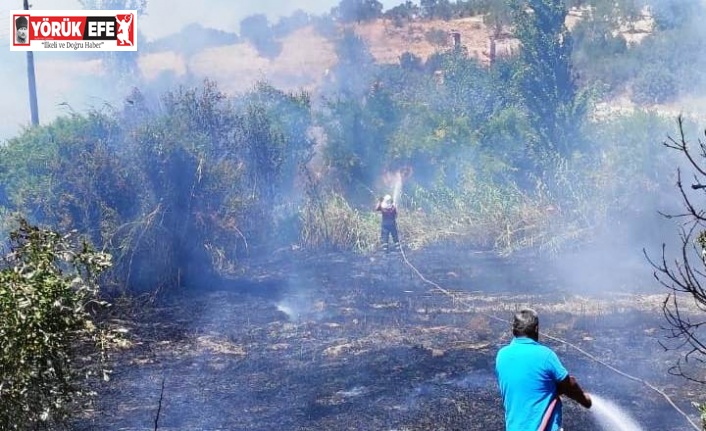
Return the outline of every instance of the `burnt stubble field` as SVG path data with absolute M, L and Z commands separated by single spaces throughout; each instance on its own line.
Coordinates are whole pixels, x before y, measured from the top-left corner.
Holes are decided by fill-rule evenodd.
M 311 255 L 293 251 L 282 252 L 248 268 L 249 277 L 203 286 L 186 286 L 132 321 L 119 322 L 128 330 L 131 346 L 115 353 L 111 383 L 99 388 L 95 406 L 73 428 L 80 430 L 440 430 L 503 430 L 503 414 L 493 370 L 496 351 L 510 340 L 509 326 L 505 321 L 518 306 L 529 305 L 539 310 L 541 331 L 575 345 L 608 364 L 659 388 L 696 421 L 691 401 L 704 401 L 698 386 L 667 373 L 678 353 L 664 350 L 659 344 L 664 326 L 659 306 L 664 294 L 658 287 L 632 288 L 624 285 L 606 286 L 599 293 L 575 288 L 534 259 L 505 259 L 471 251 L 435 249 L 397 254 L 364 256 L 342 253 Z M 690 430 L 688 422 L 664 397 L 641 382 L 628 379 L 564 343 L 544 338 L 587 390 L 617 403 L 647 430 Z M 564 403 L 565 430 L 598 430 L 589 412 L 569 400 Z M 423 280 L 405 261 L 405 256 L 427 280 Z

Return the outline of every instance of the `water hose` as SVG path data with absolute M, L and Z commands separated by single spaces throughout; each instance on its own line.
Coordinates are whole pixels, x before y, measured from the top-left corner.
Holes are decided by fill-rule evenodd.
M 551 431 L 547 429 L 549 422 L 559 401 L 559 397 L 558 395 L 553 398 L 548 407 L 543 417 L 539 427 L 537 431 Z
M 644 380 L 626 373 L 603 361 L 575 345 L 557 337 L 543 333 L 544 336 L 574 349 L 586 357 L 624 377 L 642 384 L 659 394 L 679 413 L 684 417 L 695 430 L 701 431 L 701 428 L 682 410 L 677 406 L 665 392 Z M 401 255 L 405 264 L 424 282 L 431 285 L 437 290 L 445 295 L 450 297 L 455 303 L 457 301 L 471 309 L 473 309 L 472 305 L 465 302 L 463 298 L 459 298 L 450 291 L 444 288 L 438 284 L 426 278 L 408 259 L 402 247 L 400 246 Z M 490 319 L 509 324 L 509 321 L 488 313 L 480 312 L 476 312 Z

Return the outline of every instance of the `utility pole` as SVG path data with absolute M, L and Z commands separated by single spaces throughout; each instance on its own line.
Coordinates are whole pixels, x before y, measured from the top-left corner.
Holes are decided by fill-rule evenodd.
M 38 110 L 36 86 L 34 62 L 33 51 L 27 51 L 27 68 L 28 78 L 29 94 L 31 114 L 31 121 L 33 126 L 39 125 L 39 117 Z M 29 0 L 24 0 L 24 10 L 29 10 Z

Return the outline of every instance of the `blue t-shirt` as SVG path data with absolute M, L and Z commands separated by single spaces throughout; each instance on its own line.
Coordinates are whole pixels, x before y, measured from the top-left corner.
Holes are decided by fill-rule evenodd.
M 501 348 L 498 352 L 496 358 L 496 373 L 505 411 L 506 431 L 537 431 L 544 415 L 552 400 L 557 395 L 557 384 L 568 376 L 568 372 L 554 352 L 549 348 L 527 337 L 515 337 L 510 344 Z M 558 431 L 561 427 L 561 402 L 558 402 L 546 431 Z

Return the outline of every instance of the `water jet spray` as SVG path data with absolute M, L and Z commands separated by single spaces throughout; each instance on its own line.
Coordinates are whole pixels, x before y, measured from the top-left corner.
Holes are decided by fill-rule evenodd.
M 404 168 L 390 172 L 386 172 L 383 176 L 383 180 L 386 186 L 392 188 L 392 193 L 391 195 L 395 204 L 395 205 L 399 205 L 399 200 L 401 196 L 402 192 L 402 188 L 404 183 L 411 175 L 412 171 L 408 166 Z
M 606 431 L 643 431 L 642 427 L 631 417 L 617 405 L 610 401 L 592 393 L 591 396 L 593 403 L 590 411 L 598 424 Z

